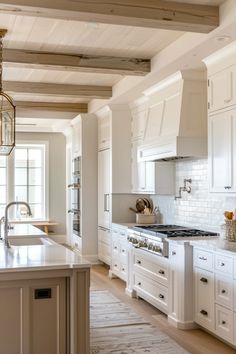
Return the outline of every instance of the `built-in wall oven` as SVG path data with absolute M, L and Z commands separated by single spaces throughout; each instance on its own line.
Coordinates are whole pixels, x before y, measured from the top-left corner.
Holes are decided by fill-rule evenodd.
M 70 190 L 71 209 L 68 211 L 72 216 L 72 222 L 73 234 L 80 236 L 80 228 L 80 214 L 81 210 L 80 207 L 81 203 L 80 202 L 81 180 L 81 157 L 76 157 L 72 162 L 73 169 L 72 172 L 72 183 L 67 186 Z

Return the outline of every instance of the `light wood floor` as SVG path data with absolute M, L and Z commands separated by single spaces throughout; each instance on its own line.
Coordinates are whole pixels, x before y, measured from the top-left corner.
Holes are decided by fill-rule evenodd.
M 236 351 L 230 347 L 204 331 L 200 329 L 187 331 L 179 330 L 168 324 L 167 317 L 155 308 L 143 300 L 139 299 L 133 299 L 125 294 L 125 283 L 119 279 L 109 279 L 108 274 L 108 267 L 101 265 L 92 266 L 91 277 L 91 289 L 98 290 L 107 289 L 123 302 L 132 307 L 135 312 L 141 315 L 156 327 L 164 332 L 172 338 L 192 354 L 235 354 Z M 155 315 L 155 319 L 151 317 Z

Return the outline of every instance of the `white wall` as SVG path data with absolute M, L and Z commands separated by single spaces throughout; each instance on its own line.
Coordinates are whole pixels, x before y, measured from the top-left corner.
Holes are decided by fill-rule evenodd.
M 48 163 L 49 169 L 49 180 L 48 185 L 49 189 L 48 198 L 49 199 L 48 218 L 51 220 L 59 223 L 59 225 L 54 227 L 55 233 L 58 234 L 66 234 L 66 140 L 64 135 L 60 133 L 24 133 L 20 132 L 16 134 L 16 143 L 19 141 L 29 142 L 36 141 L 34 142 L 46 141 L 49 145 L 49 150 L 48 155 L 49 159 Z
M 192 192 L 189 194 L 184 192 L 181 199 L 175 201 L 174 197 L 160 196 L 154 196 L 152 197 L 154 204 L 159 205 L 161 213 L 163 214 L 163 222 L 168 223 L 196 227 L 210 231 L 220 231 L 220 227 L 224 222 L 223 212 L 226 210 L 233 211 L 236 207 L 236 197 L 223 196 L 219 194 L 213 194 L 208 192 L 208 163 L 207 159 L 201 159 L 197 160 L 185 160 L 187 161 L 176 162 L 176 196 L 181 185 L 182 187 L 184 178 L 192 178 Z

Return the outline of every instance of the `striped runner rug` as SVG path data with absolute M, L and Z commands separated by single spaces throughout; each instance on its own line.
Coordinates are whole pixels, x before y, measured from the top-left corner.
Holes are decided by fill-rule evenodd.
M 90 298 L 90 311 L 91 337 L 90 354 L 145 354 L 149 353 L 154 354 L 190 354 L 168 336 L 146 321 L 139 315 L 134 312 L 130 307 L 123 303 L 107 290 L 92 290 Z

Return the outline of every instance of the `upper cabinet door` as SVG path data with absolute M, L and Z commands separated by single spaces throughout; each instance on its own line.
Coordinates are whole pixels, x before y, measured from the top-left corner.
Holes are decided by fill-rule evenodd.
M 146 105 L 142 105 L 142 106 L 132 110 L 131 132 L 131 136 L 132 140 L 143 139 L 144 134 L 145 130 L 146 123 L 147 117 L 147 107 Z
M 106 149 L 110 147 L 111 139 L 111 125 L 110 112 L 108 112 L 102 116 L 98 118 L 98 150 L 102 150 Z
M 236 164 L 235 160 L 236 138 L 235 134 L 236 132 L 236 109 L 233 110 L 216 114 L 209 118 L 209 162 L 210 184 L 210 192 L 221 192 L 228 193 L 236 191 Z
M 209 112 L 214 111 L 225 108 L 232 105 L 236 103 L 236 66 L 232 66 L 223 70 L 211 76 L 208 81 L 208 96 Z

